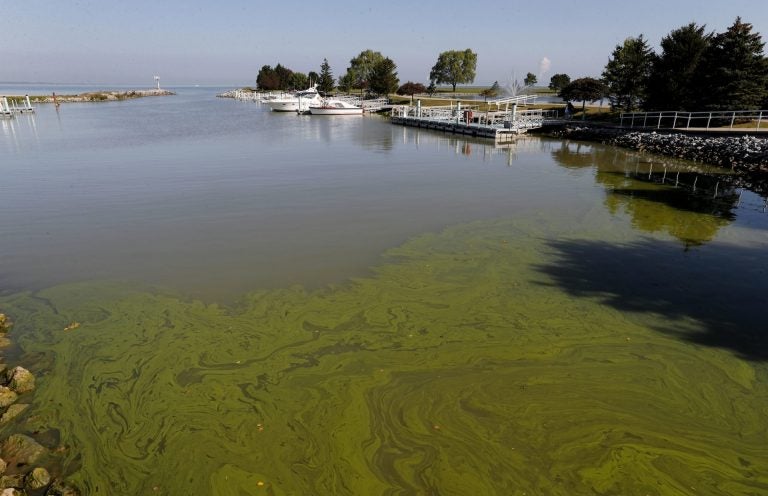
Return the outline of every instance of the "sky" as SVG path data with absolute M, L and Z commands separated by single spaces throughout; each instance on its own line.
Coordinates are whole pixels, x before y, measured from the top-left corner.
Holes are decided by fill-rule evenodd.
M 632 2 L 601 0 L 498 1 L 398 0 L 372 2 L 337 0 L 317 2 L 293 2 L 246 0 L 127 0 L 0 0 L 0 82 L 31 82 L 153 86 L 153 75 L 159 75 L 164 86 L 193 84 L 231 86 L 253 85 L 260 67 L 280 63 L 297 72 L 317 71 L 326 57 L 336 78 L 345 72 L 351 58 L 369 48 L 395 60 L 401 82 L 409 80 L 428 84 L 428 73 L 442 51 L 472 49 L 478 56 L 475 85 L 489 85 L 498 80 L 502 86 L 531 72 L 545 85 L 554 73 L 565 73 L 574 78 L 589 76 L 599 77 L 615 46 L 628 37 L 643 34 L 655 50 L 668 32 L 691 22 L 706 25 L 709 31 L 723 32 L 739 15 L 768 41 L 768 3 L 763 0 L 648 0 Z

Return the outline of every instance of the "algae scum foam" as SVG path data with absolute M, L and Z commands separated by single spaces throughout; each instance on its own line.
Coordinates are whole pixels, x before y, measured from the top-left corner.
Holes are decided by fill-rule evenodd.
M 562 494 L 764 494 L 768 491 L 766 425 L 768 394 L 765 365 L 736 339 L 730 347 L 706 342 L 713 326 L 749 326 L 750 314 L 740 322 L 715 321 L 716 309 L 695 309 L 701 279 L 680 280 L 680 246 L 660 241 L 611 239 L 611 231 L 600 232 L 601 240 L 553 236 L 564 229 L 533 220 L 472 223 L 421 236 L 392 251 L 374 275 L 336 288 L 306 292 L 300 288 L 251 293 L 236 306 L 225 307 L 112 285 L 68 285 L 4 298 L 0 303 L 20 318 L 16 332 L 27 361 L 35 362 L 41 380 L 26 428 L 40 433 L 52 428 L 60 430 L 63 468 L 88 494 Z M 725 290 L 739 290 L 743 278 L 704 273 L 711 260 L 704 255 L 685 276 L 716 277 Z M 667 289 L 641 277 L 646 256 L 675 283 Z M 82 324 L 76 330 L 62 331 L 73 320 Z M 635 286 L 620 295 L 618 286 Z

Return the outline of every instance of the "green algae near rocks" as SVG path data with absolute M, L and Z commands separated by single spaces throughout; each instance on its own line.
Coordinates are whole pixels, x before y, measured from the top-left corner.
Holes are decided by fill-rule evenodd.
M 313 293 L 297 288 L 252 293 L 233 308 L 187 300 L 170 294 L 104 284 L 69 285 L 2 298 L 2 307 L 14 315 L 25 362 L 34 362 L 39 381 L 27 430 L 60 429 L 65 469 L 87 494 L 237 494 L 260 495 L 329 494 L 548 494 L 758 494 L 768 492 L 768 388 L 764 364 L 721 348 L 693 343 L 659 327 L 695 331 L 707 322 L 693 314 L 669 318 L 656 312 L 621 311 L 599 292 L 577 296 L 543 268 L 559 264 L 558 251 L 547 241 L 566 229 L 545 228 L 534 219 L 527 224 L 505 221 L 466 224 L 415 239 L 392 251 L 374 276 Z M 614 243 L 630 242 L 606 231 L 600 235 Z M 71 331 L 62 330 L 73 320 L 83 325 Z

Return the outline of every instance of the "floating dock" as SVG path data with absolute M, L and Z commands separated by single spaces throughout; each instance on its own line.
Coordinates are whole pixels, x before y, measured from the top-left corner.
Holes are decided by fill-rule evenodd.
M 35 110 L 31 103 L 28 95 L 21 96 L 13 95 L 9 95 L 5 96 L 0 96 L 0 116 L 7 117 L 12 117 L 18 113 L 33 113 Z M 21 103 L 17 103 L 17 99 L 21 99 Z M 9 101 L 9 97 L 14 99 L 13 101 Z
M 391 122 L 395 124 L 430 129 L 459 134 L 492 139 L 498 141 L 513 140 L 517 135 L 525 133 L 529 130 L 542 127 L 547 112 L 541 110 L 535 110 L 517 111 L 517 103 L 512 103 L 511 108 L 494 111 L 478 111 L 478 106 L 462 106 L 460 102 L 455 106 L 422 107 L 419 100 L 416 106 L 396 106 L 391 109 Z

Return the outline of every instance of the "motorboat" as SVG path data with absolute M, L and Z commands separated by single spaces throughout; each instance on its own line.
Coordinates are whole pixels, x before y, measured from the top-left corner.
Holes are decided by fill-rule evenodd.
M 310 105 L 320 105 L 321 99 L 317 89 L 317 85 L 314 85 L 306 90 L 297 92 L 290 96 L 263 101 L 270 107 L 272 111 L 281 112 L 296 112 L 303 113 L 309 110 Z
M 361 115 L 364 109 L 343 100 L 335 99 L 325 99 L 321 101 L 319 105 L 313 104 L 309 106 L 309 112 L 313 115 Z

